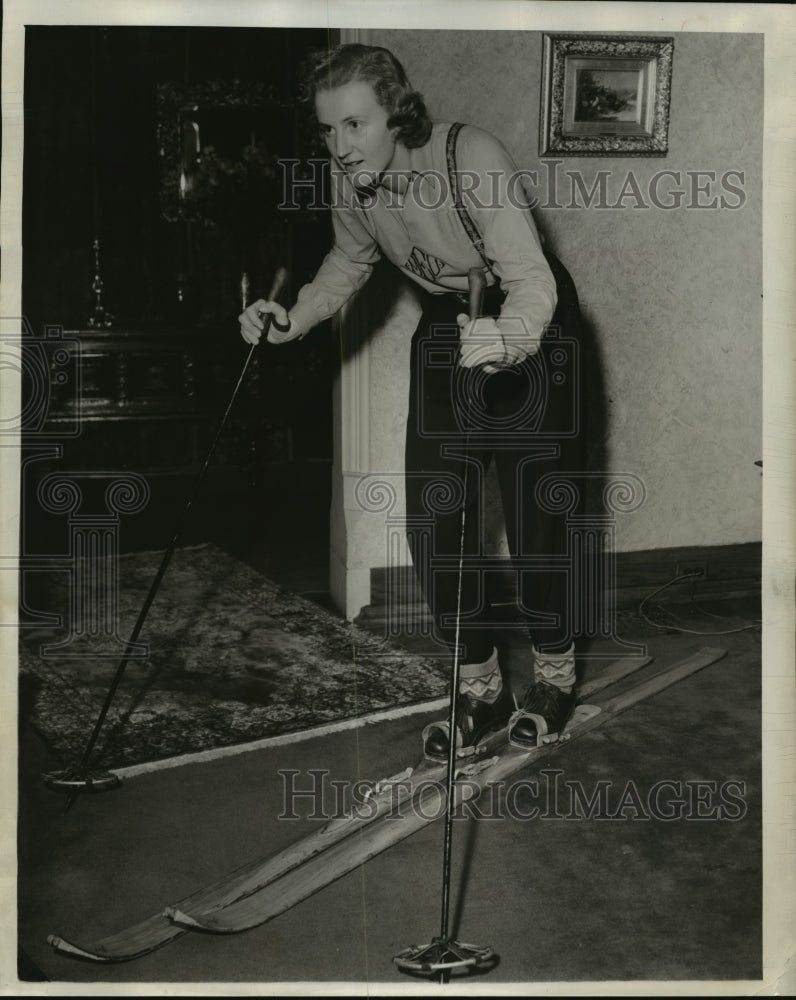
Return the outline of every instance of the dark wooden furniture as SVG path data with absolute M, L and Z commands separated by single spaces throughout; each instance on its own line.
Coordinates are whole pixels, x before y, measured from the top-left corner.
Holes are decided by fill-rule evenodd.
M 226 332 L 211 328 L 145 327 L 129 330 L 77 330 L 31 342 L 30 349 L 45 357 L 50 380 L 45 422 L 30 439 L 45 435 L 56 442 L 62 430 L 63 458 L 70 468 L 131 469 L 144 475 L 191 474 L 202 464 L 245 366 L 249 350 L 235 328 Z M 264 372 L 264 354 L 259 349 L 252 355 L 212 462 L 216 471 L 242 473 L 253 479 L 262 463 L 292 459 L 291 430 L 268 387 L 285 375 L 278 371 Z

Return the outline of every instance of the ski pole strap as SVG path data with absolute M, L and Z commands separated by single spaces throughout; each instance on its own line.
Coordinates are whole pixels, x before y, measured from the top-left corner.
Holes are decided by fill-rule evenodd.
M 456 161 L 456 146 L 458 135 L 463 127 L 463 123 L 453 123 L 448 132 L 446 146 L 446 157 L 450 188 L 452 194 L 454 207 L 471 242 L 481 258 L 489 274 L 493 274 L 490 262 L 486 255 L 483 240 L 462 200 Z

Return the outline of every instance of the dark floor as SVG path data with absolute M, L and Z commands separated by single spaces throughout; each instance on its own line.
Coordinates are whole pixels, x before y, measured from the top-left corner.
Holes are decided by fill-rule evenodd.
M 762 977 L 760 632 L 756 628 L 713 637 L 657 629 L 631 615 L 622 638 L 641 642 L 662 667 L 706 645 L 726 647 L 727 657 L 561 750 L 543 767 L 521 774 L 503 792 L 492 816 L 455 824 L 451 928 L 461 939 L 494 946 L 501 961 L 478 987 L 574 982 L 597 993 L 605 981 L 719 981 L 758 981 Z M 423 989 L 395 972 L 390 958 L 404 947 L 438 933 L 443 825 L 434 823 L 264 926 L 234 937 L 189 935 L 140 960 L 110 967 L 81 963 L 55 954 L 46 943 L 48 933 L 91 940 L 140 920 L 250 859 L 292 841 L 313 827 L 311 820 L 280 821 L 284 769 L 328 769 L 330 780 L 384 777 L 417 760 L 422 727 L 432 716 L 418 715 L 300 742 L 130 778 L 118 792 L 83 797 L 65 814 L 61 797 L 45 788 L 39 777 L 53 762 L 22 719 L 19 824 L 19 975 L 29 982 L 113 984 L 238 983 L 242 991 L 276 991 L 274 984 L 360 983 L 353 993 Z M 236 518 L 223 503 L 194 530 L 297 591 L 322 597 L 326 575 L 326 497 L 317 488 L 302 495 L 304 531 L 295 522 L 296 497 L 244 500 Z M 760 611 L 753 598 L 700 608 L 682 606 L 676 611 L 684 628 L 717 632 L 756 620 Z M 514 629 L 502 636 L 505 666 L 515 687 L 527 680 L 527 650 Z M 610 817 L 568 818 L 575 787 L 588 797 L 600 786 L 608 797 Z M 589 677 L 618 649 L 614 643 L 582 643 L 581 670 Z M 682 801 L 681 815 L 666 821 L 649 803 Z M 555 786 L 564 798 L 549 798 L 536 820 L 521 816 Z M 168 535 L 162 512 L 155 519 L 154 534 Z M 157 548 L 143 523 L 139 529 L 149 548 Z

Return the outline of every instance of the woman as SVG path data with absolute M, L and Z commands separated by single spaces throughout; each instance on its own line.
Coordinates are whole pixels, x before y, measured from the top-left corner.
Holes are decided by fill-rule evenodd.
M 478 570 L 463 573 L 462 594 L 461 732 L 456 736 L 466 748 L 510 720 L 510 740 L 527 747 L 562 729 L 574 706 L 575 665 L 566 573 L 539 567 L 540 560 L 567 552 L 564 517 L 539 507 L 534 488 L 543 475 L 577 467 L 572 438 L 559 429 L 572 424 L 573 395 L 553 392 L 547 353 L 556 324 L 577 322 L 577 301 L 565 271 L 552 257 L 553 275 L 529 211 L 520 202 L 516 166 L 498 141 L 481 129 L 430 121 L 421 95 L 412 89 L 401 65 L 387 49 L 354 44 L 321 55 L 308 72 L 307 92 L 332 161 L 334 245 L 313 280 L 302 288 L 289 312 L 276 302 L 256 301 L 239 316 L 244 341 L 258 343 L 267 313 L 273 317 L 267 340 L 278 344 L 298 338 L 335 313 L 365 283 L 377 259 L 386 257 L 419 287 L 424 311 L 412 341 L 412 370 L 406 438 L 407 533 L 416 571 L 441 636 L 453 644 L 457 611 L 461 516 L 459 504 L 438 500 L 467 481 L 465 552 L 479 556 L 478 493 L 492 455 L 496 462 L 510 547 L 519 573 L 521 605 L 532 613 L 531 684 L 519 713 L 504 684 Z M 487 278 L 484 317 L 466 315 L 467 274 L 479 266 Z M 445 760 L 448 750 L 447 722 L 425 727 L 424 746 L 428 756 Z

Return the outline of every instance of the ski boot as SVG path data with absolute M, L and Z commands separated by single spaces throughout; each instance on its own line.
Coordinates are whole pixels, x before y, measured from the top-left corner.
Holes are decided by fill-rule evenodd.
M 574 709 L 576 699 L 574 691 L 566 692 L 552 683 L 540 679 L 531 686 L 526 695 L 521 709 L 513 714 L 509 722 L 509 743 L 522 748 L 534 748 L 557 737 L 563 730 Z
M 515 709 L 515 704 L 507 687 L 503 686 L 494 703 L 476 699 L 466 694 L 459 694 L 457 705 L 457 727 L 456 740 L 457 754 L 462 754 L 475 747 L 484 737 L 505 727 Z M 443 721 L 429 724 L 423 731 L 424 754 L 429 760 L 444 761 L 448 759 L 449 749 L 449 722 Z

